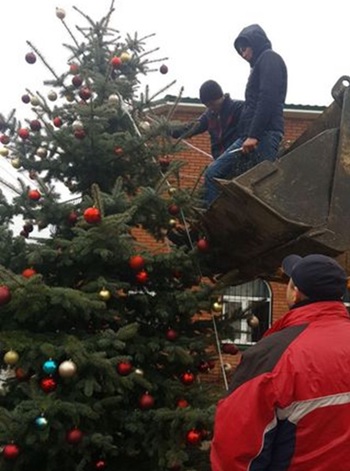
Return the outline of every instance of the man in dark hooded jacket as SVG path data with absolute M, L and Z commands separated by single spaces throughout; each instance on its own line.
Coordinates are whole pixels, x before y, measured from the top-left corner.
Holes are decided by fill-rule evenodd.
M 207 169 L 205 174 L 204 197 L 206 205 L 209 206 L 216 198 L 220 192 L 215 182 L 215 178 L 231 179 L 245 172 L 263 160 L 275 160 L 284 132 L 284 123 L 283 110 L 287 89 L 287 69 L 284 61 L 280 55 L 273 51 L 271 43 L 263 29 L 257 23 L 244 28 L 234 42 L 234 47 L 241 56 L 249 62 L 251 69 L 245 92 L 245 102 L 241 115 L 239 129 L 239 138 L 220 156 Z

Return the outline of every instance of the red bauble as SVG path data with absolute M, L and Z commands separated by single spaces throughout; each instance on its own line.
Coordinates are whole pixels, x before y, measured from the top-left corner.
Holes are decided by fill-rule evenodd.
M 10 141 L 10 140 L 9 136 L 6 135 L 4 134 L 0 136 L 0 142 L 5 145 L 9 143 Z
M 181 382 L 185 385 L 192 385 L 195 380 L 195 375 L 191 372 L 186 372 L 181 375 Z
M 42 390 L 46 393 L 49 393 L 55 391 L 57 387 L 57 383 L 55 379 L 50 377 L 46 378 L 43 378 L 40 382 L 40 386 Z
M 150 409 L 154 406 L 155 402 L 155 400 L 153 396 L 147 392 L 146 394 L 141 395 L 138 402 L 139 406 L 142 410 L 146 410 Z
M 77 222 L 78 218 L 78 216 L 76 212 L 72 211 L 68 216 L 68 222 L 73 225 Z
M 148 280 L 149 277 L 147 272 L 145 271 L 147 270 L 141 270 L 136 274 L 136 278 L 137 282 L 141 284 L 145 284 Z
M 7 286 L 3 285 L 1 286 L 0 287 L 0 306 L 5 305 L 11 300 L 11 294 L 10 290 Z
M 24 140 L 28 138 L 30 134 L 28 129 L 26 128 L 21 128 L 18 130 L 18 134 L 20 138 Z
M 70 66 L 70 73 L 74 75 L 78 73 L 79 69 L 79 65 L 76 63 L 71 63 Z
M 187 400 L 185 399 L 178 399 L 177 403 L 177 407 L 181 408 L 185 408 L 189 406 L 189 404 Z
M 180 210 L 179 206 L 175 204 L 171 204 L 168 208 L 168 212 L 172 215 L 175 216 L 179 214 Z
M 81 99 L 85 101 L 89 99 L 91 96 L 91 90 L 87 87 L 82 87 L 79 92 L 79 95 Z
M 208 239 L 202 238 L 197 241 L 197 249 L 201 252 L 207 252 L 209 249 L 209 244 L 207 240 Z
M 3 454 L 4 459 L 8 460 L 12 460 L 17 458 L 19 456 L 20 450 L 17 444 L 8 444 L 3 447 L 2 456 Z
M 37 189 L 33 189 L 28 191 L 28 198 L 33 201 L 37 201 L 40 200 L 41 196 L 41 194 Z
M 136 255 L 131 257 L 130 256 L 129 263 L 130 268 L 136 271 L 137 271 L 141 270 L 144 266 L 145 265 L 145 261 L 143 257 L 140 255 Z
M 30 278 L 38 273 L 34 270 L 35 269 L 29 268 L 22 270 L 22 276 L 26 278 Z
M 236 355 L 239 351 L 238 347 L 235 344 L 231 343 L 223 343 L 221 348 L 223 353 L 227 354 Z
M 76 129 L 74 132 L 75 139 L 76 138 L 80 140 L 84 139 L 86 137 L 86 133 L 84 129 Z
M 30 126 L 31 130 L 35 131 L 39 131 L 41 129 L 41 125 L 40 121 L 35 119 L 30 122 Z
M 56 116 L 53 120 L 53 122 L 54 126 L 58 128 L 62 126 L 62 119 L 60 117 Z
M 131 372 L 133 368 L 133 367 L 132 363 L 126 360 L 125 361 L 121 361 L 121 362 L 117 364 L 117 370 L 120 375 L 125 376 L 129 375 Z
M 15 369 L 15 375 L 17 380 L 20 381 L 25 381 L 29 379 L 29 373 L 22 368 L 19 367 Z
M 83 82 L 83 80 L 80 75 L 75 75 L 72 79 L 72 83 L 76 88 L 77 86 L 77 88 L 81 86 Z
M 116 69 L 121 67 L 122 63 L 122 61 L 119 57 L 115 56 L 111 59 L 111 61 L 110 62 L 112 66 L 112 67 Z
M 89 207 L 91 208 L 88 208 L 84 211 L 83 216 L 86 222 L 87 222 L 90 224 L 95 224 L 101 222 L 101 213 L 99 209 L 94 207 Z
M 67 443 L 72 444 L 76 444 L 80 443 L 83 437 L 83 433 L 80 429 L 76 428 L 69 430 L 66 434 L 66 439 Z
M 118 156 L 122 155 L 123 153 L 124 152 L 122 147 L 118 147 L 118 146 L 114 148 L 114 153 Z
M 107 465 L 106 461 L 101 459 L 94 463 L 94 469 L 100 471 L 102 471 L 106 469 Z
M 170 160 L 169 157 L 165 156 L 158 158 L 158 161 L 162 170 L 166 170 L 170 164 Z
M 174 341 L 178 338 L 179 334 L 175 329 L 169 328 L 166 333 L 166 339 L 170 341 Z
M 188 444 L 193 445 L 197 445 L 201 442 L 202 436 L 202 432 L 196 429 L 192 429 L 188 431 L 186 435 L 186 440 Z
M 25 60 L 30 64 L 34 64 L 36 61 L 36 55 L 32 52 L 30 52 L 25 55 Z
M 161 64 L 159 71 L 163 74 L 167 74 L 168 70 L 168 69 L 167 65 L 163 64 L 162 66 Z

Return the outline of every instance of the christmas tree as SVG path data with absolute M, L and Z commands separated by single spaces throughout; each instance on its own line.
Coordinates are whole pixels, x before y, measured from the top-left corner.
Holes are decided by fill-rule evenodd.
M 73 32 L 66 20 L 66 11 L 56 8 L 56 15 L 69 34 L 67 69 L 58 75 L 37 46 L 28 41 L 27 64 L 33 68 L 39 60 L 44 63 L 50 75 L 41 92 L 26 90 L 22 97 L 31 116 L 22 123 L 12 114 L 1 122 L 1 152 L 18 171 L 20 185 L 11 204 L 1 198 L 0 339 L 2 352 L 0 412 L 1 469 L 42 471 L 115 470 L 122 471 L 209 470 L 208 450 L 218 389 L 204 378 L 216 358 L 212 319 L 197 315 L 210 309 L 213 294 L 212 285 L 203 281 L 201 265 L 205 244 L 193 247 L 177 247 L 167 242 L 166 233 L 178 221 L 194 218 L 195 191 L 180 187 L 179 170 L 183 164 L 174 157 L 179 147 L 169 136 L 169 117 L 159 116 L 153 110 L 159 94 L 150 97 L 148 87 L 140 91 L 140 77 L 153 72 L 167 74 L 164 59 L 151 59 L 156 51 L 146 49 L 148 38 L 127 35 L 123 40 L 111 25 L 114 8 L 113 1 L 107 15 L 97 22 L 78 10 L 86 25 Z M 22 230 L 14 235 L 9 224 L 15 215 L 23 218 Z

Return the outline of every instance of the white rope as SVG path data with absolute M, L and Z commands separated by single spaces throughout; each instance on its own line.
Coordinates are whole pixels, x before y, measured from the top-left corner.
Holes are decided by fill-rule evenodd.
M 181 141 L 189 147 L 208 157 L 212 160 L 214 160 L 213 159 L 212 155 L 193 145 L 187 141 L 185 140 L 183 140 Z

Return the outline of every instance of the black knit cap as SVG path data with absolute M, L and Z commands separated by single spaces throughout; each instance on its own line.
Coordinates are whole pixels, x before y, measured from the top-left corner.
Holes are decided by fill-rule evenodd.
M 213 100 L 219 99 L 223 96 L 223 92 L 222 89 L 218 83 L 213 80 L 208 80 L 201 85 L 200 90 L 200 94 L 199 92 L 201 103 L 205 104 Z
M 282 269 L 287 276 L 291 277 L 296 287 L 311 300 L 319 301 L 324 300 L 340 300 L 344 295 L 346 291 L 347 277 L 345 270 L 332 258 L 321 254 L 313 254 L 303 257 L 294 254 L 285 257 L 282 263 Z

